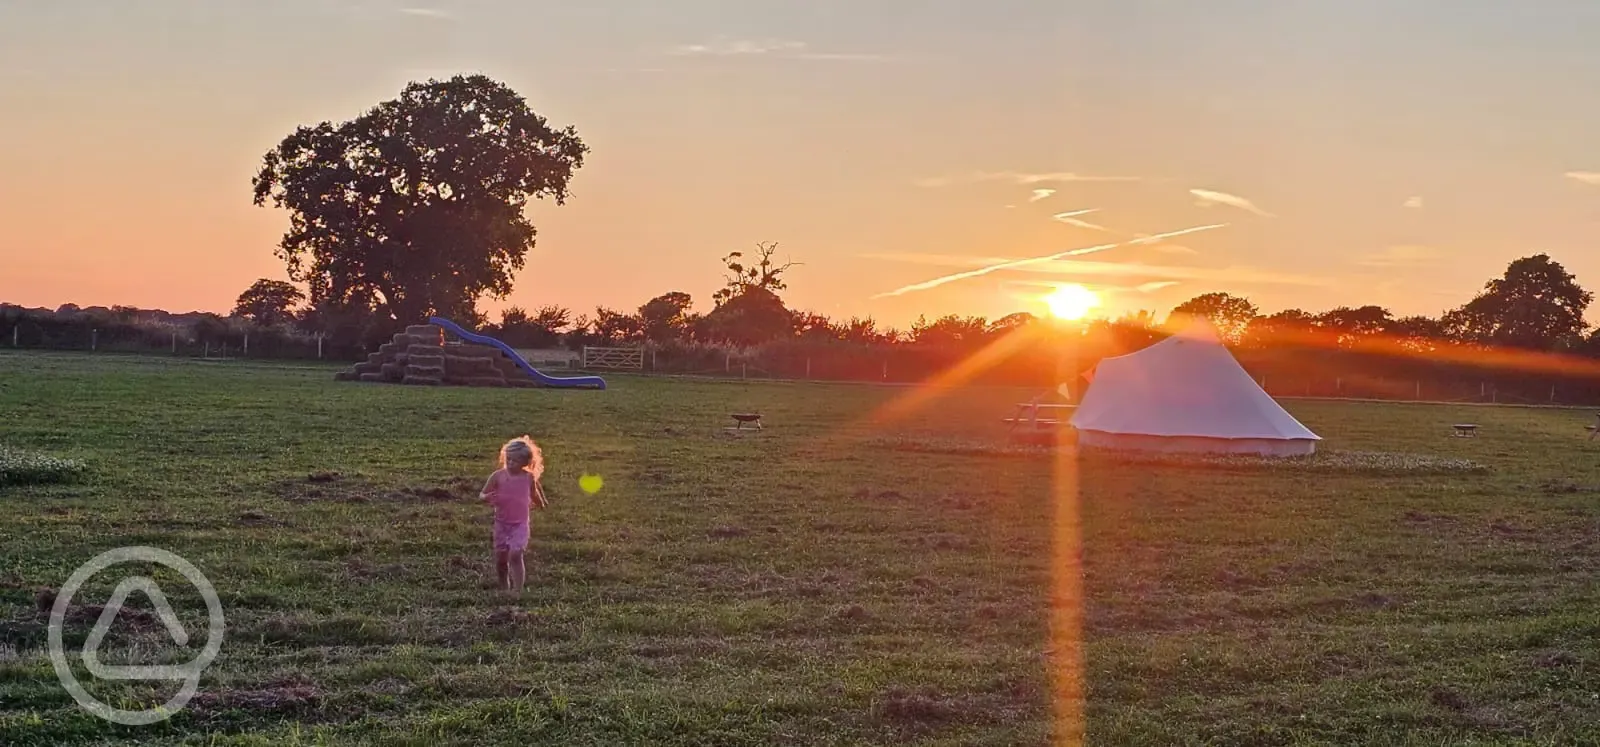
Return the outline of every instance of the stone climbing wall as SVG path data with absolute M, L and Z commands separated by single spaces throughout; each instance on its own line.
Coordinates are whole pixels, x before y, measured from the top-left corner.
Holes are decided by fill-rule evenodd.
M 335 375 L 338 380 L 428 385 L 486 386 L 499 387 L 533 387 L 538 385 L 508 357 L 495 347 L 446 341 L 443 329 L 433 325 L 412 325 L 369 355 L 367 360 Z

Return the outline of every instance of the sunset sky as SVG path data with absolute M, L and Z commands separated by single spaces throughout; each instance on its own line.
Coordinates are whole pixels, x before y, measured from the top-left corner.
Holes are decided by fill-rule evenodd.
M 918 315 L 1042 312 L 1047 283 L 1078 282 L 1105 293 L 1108 311 L 1158 310 L 1215 289 L 1248 296 L 1266 311 L 1379 303 L 1400 314 L 1435 314 L 1463 302 L 1515 257 L 1546 251 L 1595 290 L 1600 284 L 1600 4 L 1591 0 L 1496 2 L 1357 0 L 897 0 L 275 0 L 0 0 L 0 300 L 31 306 L 114 305 L 224 311 L 253 279 L 285 274 L 272 252 L 288 216 L 251 205 L 250 181 L 262 155 L 297 125 L 352 118 L 414 79 L 480 71 L 513 86 L 556 125 L 574 124 L 593 150 L 566 206 L 535 205 L 540 237 L 509 303 L 633 309 L 655 294 L 681 289 L 708 310 L 724 253 L 772 240 L 799 265 L 790 272 L 790 306 L 904 326 Z M 887 292 L 961 270 L 1210 224 L 1227 224 L 1160 243 L 1119 246 L 892 296 Z

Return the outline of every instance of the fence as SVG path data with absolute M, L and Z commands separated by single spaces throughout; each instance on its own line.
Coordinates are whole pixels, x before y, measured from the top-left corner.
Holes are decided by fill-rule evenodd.
M 1234 351 L 1241 365 L 1273 396 L 1407 401 L 1560 405 L 1600 405 L 1600 380 L 1593 365 L 1576 360 L 1559 370 L 1527 371 L 1441 360 L 1392 357 L 1352 352 L 1286 348 Z M 645 347 L 586 346 L 573 351 L 552 351 L 533 365 L 551 365 L 564 354 L 569 363 L 562 366 L 633 373 L 688 375 L 738 379 L 769 379 L 912 384 L 937 380 L 975 354 L 969 349 L 910 344 L 871 344 L 795 339 L 747 348 L 691 343 L 667 343 Z M 190 357 L 359 361 L 375 344 L 358 335 L 342 333 L 339 339 L 285 330 L 214 325 L 136 324 L 101 318 L 36 316 L 0 309 L 0 347 L 138 353 Z M 1044 345 L 1016 351 L 961 378 L 961 383 L 1054 390 L 1059 383 L 1057 352 Z M 1090 369 L 1101 357 L 1131 352 L 1129 345 L 1086 346 L 1078 360 L 1078 370 Z
M 639 370 L 644 369 L 644 348 L 593 347 L 585 346 L 582 350 L 582 364 L 585 369 Z

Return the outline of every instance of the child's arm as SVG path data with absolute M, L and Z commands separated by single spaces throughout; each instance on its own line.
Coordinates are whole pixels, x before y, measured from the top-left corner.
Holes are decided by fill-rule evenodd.
M 480 493 L 480 499 L 486 502 L 493 502 L 497 489 L 497 483 L 498 471 L 490 476 Z

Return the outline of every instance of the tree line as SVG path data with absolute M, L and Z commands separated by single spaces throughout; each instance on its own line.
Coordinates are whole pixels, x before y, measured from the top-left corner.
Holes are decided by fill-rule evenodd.
M 289 224 L 276 249 L 287 278 L 258 280 L 240 294 L 231 313 L 178 315 L 124 308 L 32 310 L 0 305 L 0 333 L 19 346 L 172 351 L 179 354 L 248 353 L 254 357 L 358 359 L 405 326 L 439 314 L 524 348 L 644 346 L 656 371 L 731 374 L 736 359 L 743 375 L 906 382 L 928 379 L 990 345 L 1005 349 L 970 374 L 976 382 L 1054 386 L 1105 357 L 1137 350 L 1169 334 L 1174 320 L 1203 315 L 1217 326 L 1242 362 L 1272 393 L 1460 399 L 1493 398 L 1600 401 L 1593 371 L 1600 338 L 1583 319 L 1593 296 L 1547 254 L 1519 258 L 1468 302 L 1437 317 L 1396 315 L 1376 305 L 1263 313 L 1247 298 L 1220 291 L 1202 294 L 1178 306 L 1166 321 L 1146 311 L 1072 325 L 1048 321 L 1024 312 L 995 319 L 947 314 L 920 318 L 906 329 L 885 328 L 870 318 L 837 319 L 789 307 L 783 298 L 790 262 L 779 262 L 775 242 L 723 256 L 724 280 L 703 314 L 685 291 L 662 292 L 631 310 L 601 306 L 583 314 L 558 305 L 506 309 L 495 320 L 480 312 L 481 301 L 507 299 L 538 234 L 526 211 L 534 200 L 563 204 L 590 150 L 572 126 L 554 127 L 511 88 L 480 74 L 409 83 L 399 94 L 349 121 L 298 127 L 266 153 L 251 183 L 254 204 L 286 210 Z
M 1517 259 L 1469 301 L 1436 317 L 1398 316 L 1378 305 L 1344 306 L 1315 313 L 1294 308 L 1265 314 L 1246 297 L 1222 292 L 1203 293 L 1177 306 L 1164 320 L 1147 310 L 1071 324 L 1019 312 L 995 320 L 954 314 L 920 319 L 904 330 L 881 327 L 871 318 L 832 319 L 816 312 L 790 309 L 783 298 L 785 264 L 776 261 L 776 243 L 760 243 L 753 253 L 733 252 L 721 258 L 727 273 L 709 312 L 697 312 L 690 293 L 665 292 L 628 311 L 601 306 L 586 314 L 555 304 L 528 310 L 510 306 L 493 321 L 473 308 L 464 321 L 519 348 L 645 347 L 652 352 L 650 369 L 662 372 L 901 382 L 925 381 L 992 346 L 1006 351 L 971 382 L 1048 387 L 1088 370 L 1104 357 L 1132 352 L 1161 340 L 1192 317 L 1204 317 L 1214 324 L 1244 366 L 1276 395 L 1536 402 L 1600 402 L 1600 329 L 1591 329 L 1583 317 L 1594 296 L 1558 263 L 1543 254 Z M 324 358 L 357 360 L 405 325 L 375 309 L 333 315 L 308 303 L 304 291 L 285 281 L 261 279 L 241 293 L 230 315 L 194 314 L 179 316 L 127 308 L 35 310 L 0 305 L 0 332 L 25 347 L 87 348 L 93 333 L 100 349 L 199 352 L 199 347 L 239 354 L 248 334 L 252 357 L 315 357 L 319 338 Z

